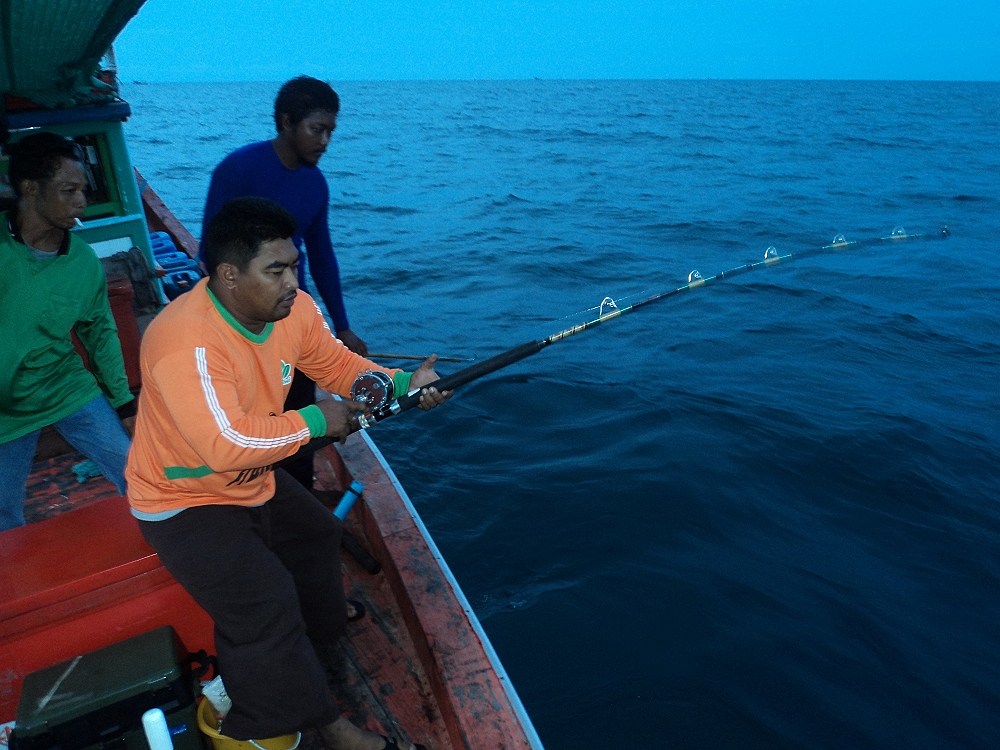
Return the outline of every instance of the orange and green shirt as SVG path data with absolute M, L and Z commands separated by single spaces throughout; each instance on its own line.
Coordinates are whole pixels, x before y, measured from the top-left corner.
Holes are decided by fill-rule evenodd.
M 129 503 L 138 518 L 157 518 L 189 507 L 212 504 L 260 505 L 274 493 L 273 465 L 326 431 L 326 421 L 317 405 L 285 412 L 282 407 L 296 367 L 328 391 L 346 396 L 358 375 L 375 369 L 392 375 L 397 392 L 406 392 L 411 374 L 379 366 L 350 351 L 334 337 L 313 298 L 300 290 L 289 315 L 255 334 L 237 322 L 209 290 L 205 278 L 190 291 L 174 300 L 154 319 L 143 337 L 140 355 L 142 382 L 135 432 L 126 470 Z

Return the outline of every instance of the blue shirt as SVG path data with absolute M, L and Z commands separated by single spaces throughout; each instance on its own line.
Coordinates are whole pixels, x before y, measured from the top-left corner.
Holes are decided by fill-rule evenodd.
M 326 179 L 317 166 L 302 166 L 291 170 L 282 163 L 270 140 L 246 145 L 226 156 L 213 172 L 206 201 L 202 223 L 203 229 L 227 201 L 240 197 L 253 196 L 273 200 L 292 214 L 296 222 L 296 231 L 291 240 L 301 252 L 304 246 L 310 276 L 333 321 L 335 331 L 340 332 L 350 328 L 343 300 L 339 268 L 333 249 L 328 226 L 329 190 Z M 299 287 L 309 292 L 306 282 L 307 263 L 299 263 Z

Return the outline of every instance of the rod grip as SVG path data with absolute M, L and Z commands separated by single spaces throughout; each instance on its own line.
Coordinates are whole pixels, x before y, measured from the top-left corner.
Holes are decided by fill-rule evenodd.
M 482 361 L 443 377 L 423 387 L 433 387 L 440 391 L 449 391 L 496 371 L 538 352 L 550 342 L 546 339 L 529 341 Z M 411 409 L 419 403 L 421 387 L 397 398 L 394 403 L 384 407 L 375 416 L 375 421 L 379 421 L 390 415 Z

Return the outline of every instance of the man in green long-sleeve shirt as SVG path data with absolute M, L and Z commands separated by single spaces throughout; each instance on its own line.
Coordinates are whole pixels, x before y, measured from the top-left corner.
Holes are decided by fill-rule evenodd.
M 51 133 L 29 134 L 11 149 L 9 177 L 18 201 L 16 210 L 0 214 L 0 399 L 0 530 L 22 525 L 25 488 L 41 428 L 52 424 L 70 444 L 96 463 L 107 478 L 124 494 L 124 467 L 130 440 L 115 410 L 132 403 L 120 345 L 108 298 L 103 268 L 92 248 L 69 231 L 84 212 L 86 181 L 79 149 L 72 141 Z M 88 353 L 93 372 L 87 371 L 70 338 L 74 330 Z

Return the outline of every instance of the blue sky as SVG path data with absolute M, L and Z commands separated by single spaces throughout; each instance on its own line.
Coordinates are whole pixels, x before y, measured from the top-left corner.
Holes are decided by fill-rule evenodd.
M 1000 0 L 590 0 L 169 0 L 149 0 L 115 43 L 122 79 L 150 81 L 283 80 L 302 72 L 330 80 L 589 78 L 739 78 L 957 80 L 1000 80 Z

